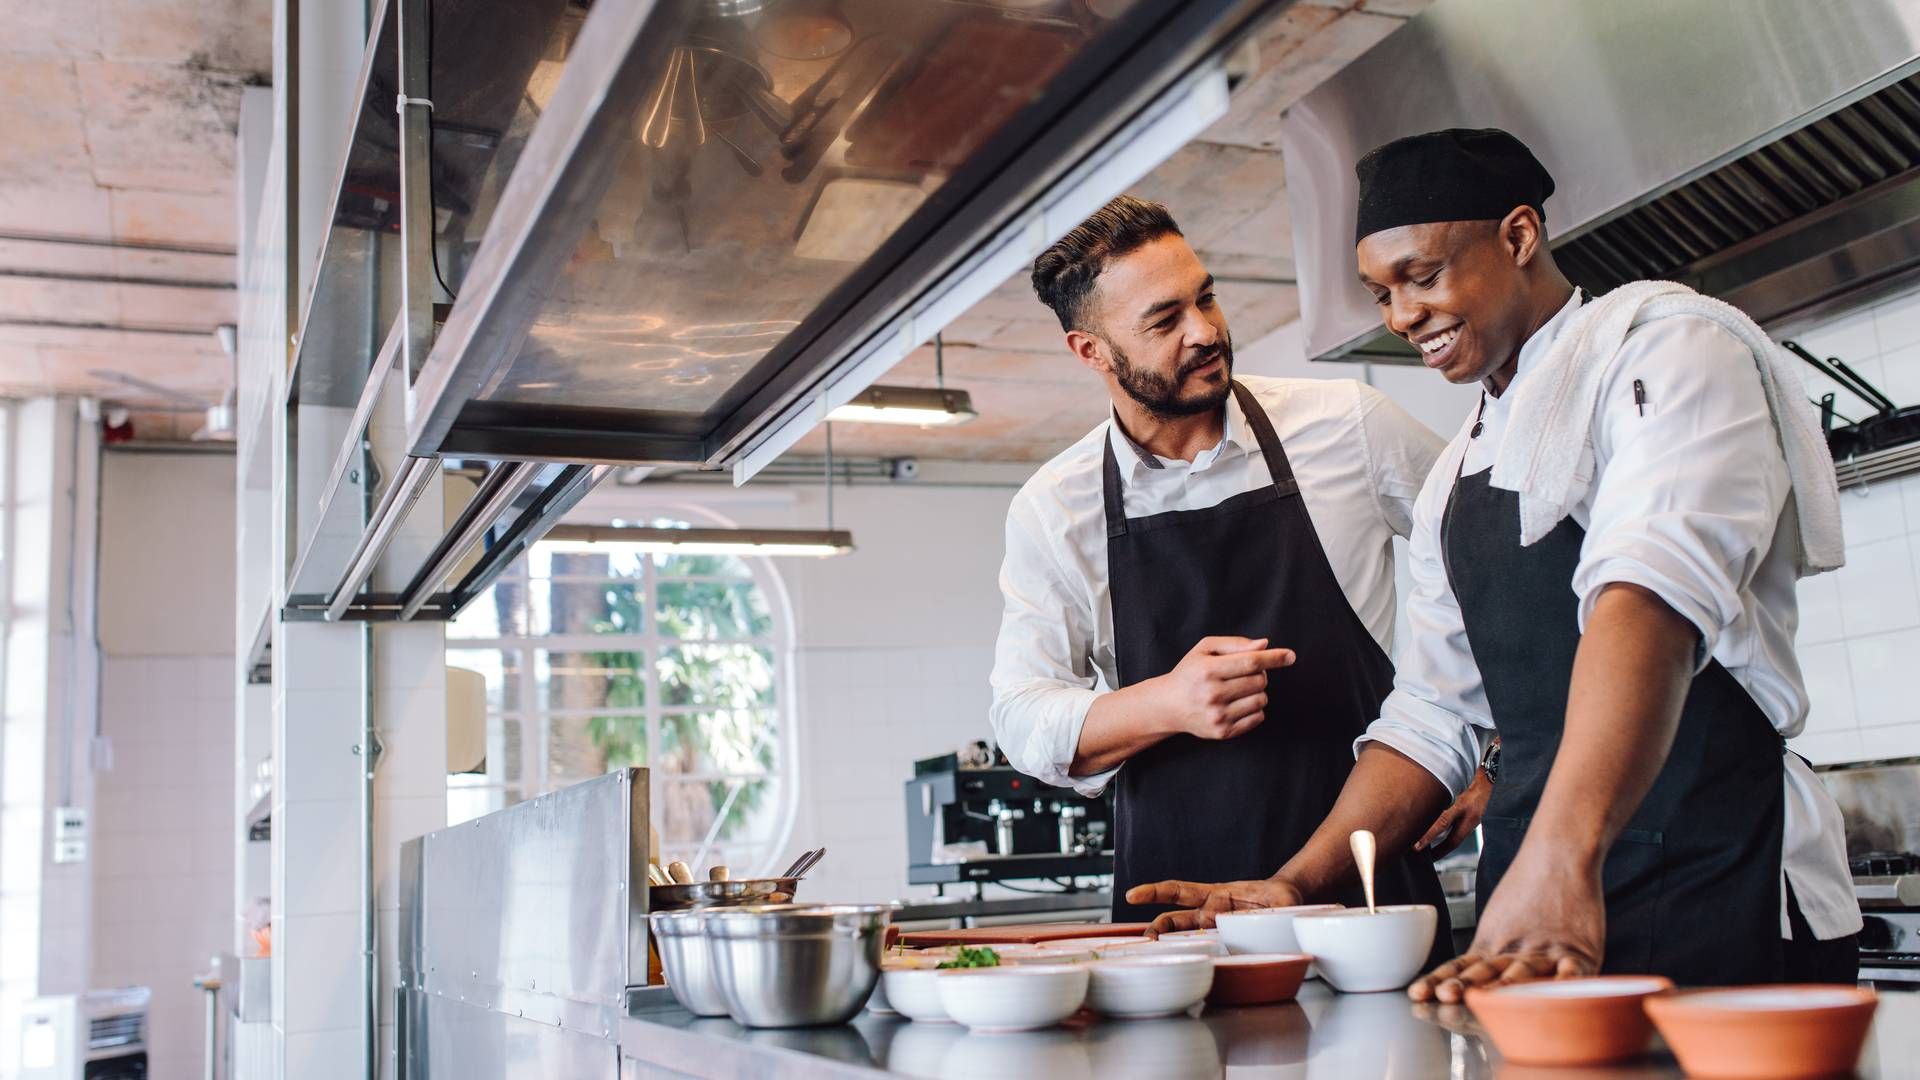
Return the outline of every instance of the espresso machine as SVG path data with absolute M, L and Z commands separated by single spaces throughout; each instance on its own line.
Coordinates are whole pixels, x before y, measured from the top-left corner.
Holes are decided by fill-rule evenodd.
M 918 886 L 1029 880 L 1054 881 L 1071 890 L 1079 878 L 1112 875 L 1112 807 L 1110 790 L 1095 798 L 1041 782 L 1012 768 L 1003 754 L 981 741 L 956 752 L 915 761 L 913 778 L 904 784 L 908 833 L 908 882 Z

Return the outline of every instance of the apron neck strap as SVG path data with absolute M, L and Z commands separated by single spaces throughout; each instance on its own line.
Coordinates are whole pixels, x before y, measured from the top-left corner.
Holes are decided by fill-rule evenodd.
M 1111 438 L 1104 440 L 1103 475 L 1103 497 L 1108 539 L 1124 535 L 1128 532 L 1121 478 Z
M 1275 490 L 1281 498 L 1298 494 L 1299 487 L 1289 461 L 1266 412 L 1251 392 L 1236 380 L 1231 383 L 1231 390 L 1256 438 Z M 1110 437 L 1104 442 L 1103 461 L 1103 497 L 1107 534 L 1110 539 L 1128 533 L 1122 480 Z
M 1236 380 L 1231 385 L 1232 392 L 1253 432 L 1268 468 L 1274 489 L 1282 498 L 1299 493 L 1299 486 L 1281 443 L 1271 424 L 1270 418 L 1253 393 Z

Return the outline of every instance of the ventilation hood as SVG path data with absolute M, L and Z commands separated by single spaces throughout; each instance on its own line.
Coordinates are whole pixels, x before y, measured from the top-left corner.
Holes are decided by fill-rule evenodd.
M 1557 191 L 1545 207 L 1556 258 L 1572 280 L 1596 293 L 1644 277 L 1677 280 L 1734 303 L 1777 332 L 1789 331 L 1827 309 L 1859 303 L 1920 273 L 1920 5 L 1900 0 L 1858 0 L 1844 4 L 1754 3 L 1749 0 L 1608 0 L 1442 0 L 1288 110 L 1281 121 L 1307 353 L 1312 358 L 1415 363 L 1413 350 L 1384 332 L 1371 298 L 1357 281 L 1353 247 L 1356 189 L 1352 165 L 1366 151 L 1395 137 L 1445 127 L 1503 127 L 1527 142 L 1555 176 Z

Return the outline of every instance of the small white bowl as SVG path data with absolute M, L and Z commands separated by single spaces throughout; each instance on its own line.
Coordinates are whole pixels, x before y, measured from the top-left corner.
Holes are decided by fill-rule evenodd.
M 1341 904 L 1320 904 L 1223 912 L 1215 916 L 1216 927 L 1229 954 L 1270 954 L 1303 952 L 1293 927 L 1295 917 L 1303 913 L 1344 910 Z
M 1058 945 L 1046 944 L 1017 944 L 994 947 L 1002 965 L 1013 965 L 1081 963 L 1095 959 L 1094 950 L 1071 947 L 1071 942 Z
M 882 970 L 880 991 L 890 1009 L 911 1020 L 923 1023 L 942 1023 L 951 1021 L 941 1001 L 938 986 L 938 977 L 943 973 L 931 966 L 921 967 L 890 967 Z
M 1381 906 L 1373 913 L 1361 908 L 1302 913 L 1292 920 L 1292 929 L 1303 951 L 1312 955 L 1323 978 L 1337 990 L 1345 992 L 1376 992 L 1403 988 L 1418 974 L 1428 955 L 1437 925 L 1437 913 L 1432 905 Z
M 1229 955 L 1224 944 L 1217 939 L 1193 938 L 1163 938 L 1155 940 L 1117 945 L 1097 950 L 1096 959 L 1110 959 L 1141 956 L 1192 956 L 1218 957 Z
M 935 981 L 946 1016 L 977 1032 L 990 1033 L 1032 1030 L 1051 1026 L 1075 1014 L 1086 1001 L 1089 982 L 1089 966 L 1063 965 L 1026 965 L 940 971 Z M 890 998 L 899 1006 L 899 998 L 890 992 Z
M 1202 1001 L 1212 986 L 1214 959 L 1210 955 L 1148 954 L 1137 951 L 1125 958 L 1099 960 L 1087 966 L 1090 977 L 1087 1005 L 1095 1011 L 1111 1017 L 1137 1019 L 1171 1016 L 1184 1012 Z

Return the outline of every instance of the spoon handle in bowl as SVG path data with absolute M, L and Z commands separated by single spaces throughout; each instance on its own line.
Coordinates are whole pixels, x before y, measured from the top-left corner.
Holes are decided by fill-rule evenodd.
M 1369 830 L 1361 829 L 1353 832 L 1350 837 L 1350 843 L 1360 874 L 1369 912 L 1376 911 L 1374 877 L 1376 846 L 1375 835 Z

